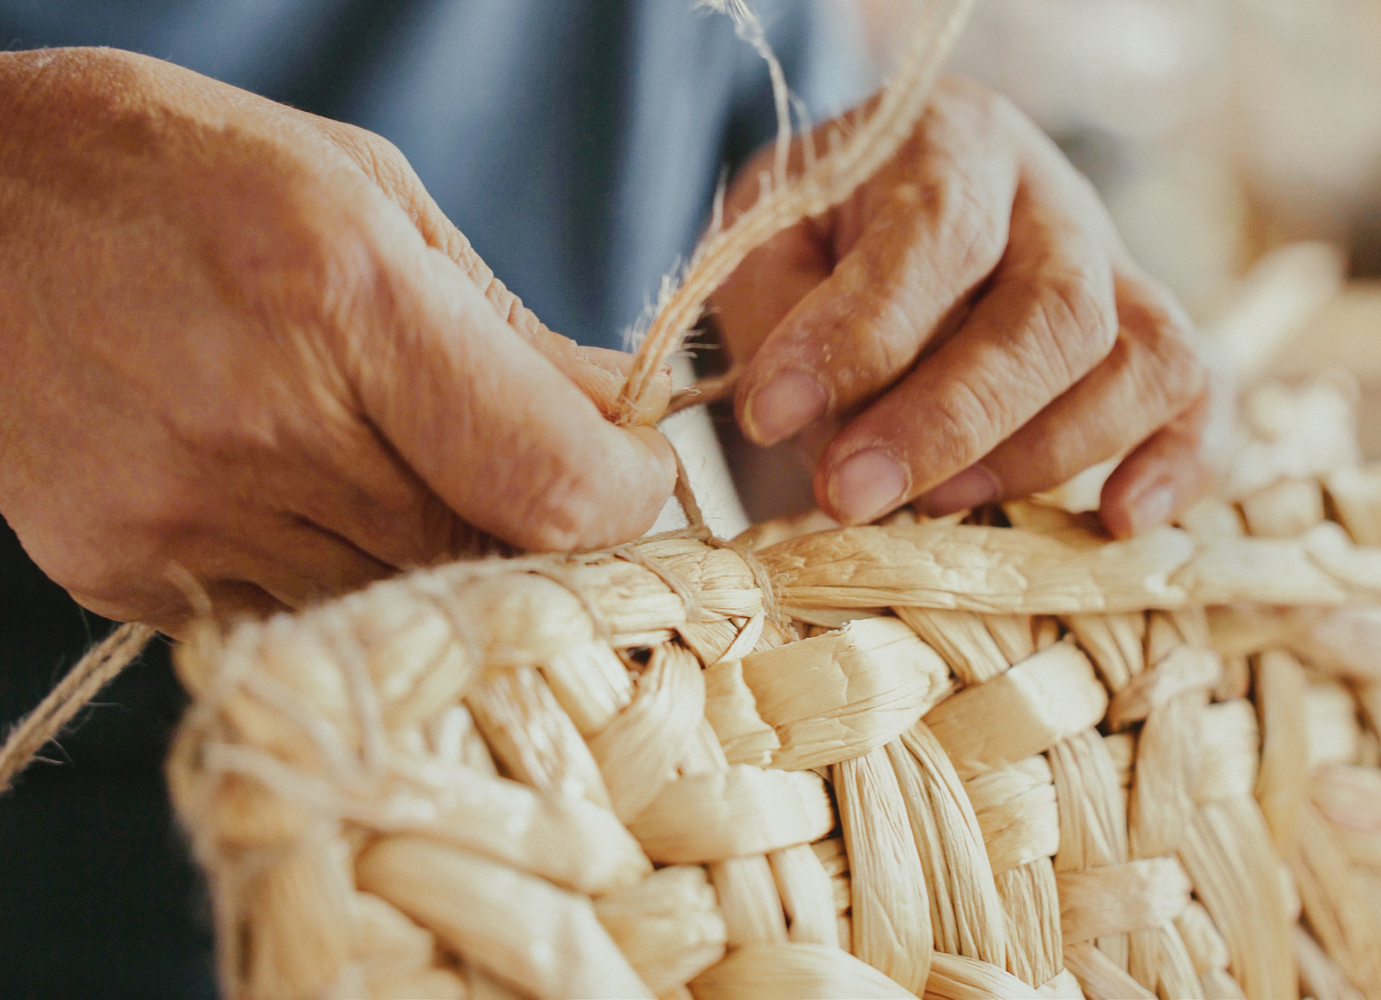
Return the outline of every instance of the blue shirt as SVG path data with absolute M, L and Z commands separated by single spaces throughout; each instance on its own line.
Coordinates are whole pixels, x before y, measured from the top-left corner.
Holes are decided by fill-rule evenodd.
M 729 18 L 692 9 L 691 0 L 64 0 L 0 0 L 0 35 L 10 47 L 101 44 L 148 53 L 291 105 L 377 131 L 400 147 L 440 206 L 499 275 L 548 325 L 585 343 L 617 347 L 667 272 L 695 244 L 719 176 L 770 136 L 775 123 L 763 60 L 735 37 Z M 846 107 L 860 96 L 861 64 L 839 0 L 772 0 L 758 5 L 792 86 L 817 119 Z

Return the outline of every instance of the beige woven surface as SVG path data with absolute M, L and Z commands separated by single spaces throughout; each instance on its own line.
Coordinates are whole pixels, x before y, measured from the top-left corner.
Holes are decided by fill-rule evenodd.
M 1373 490 L 1332 488 L 1379 478 L 1363 466 L 1296 476 L 1307 434 L 1241 449 L 1270 482 L 1235 502 L 1208 501 L 1176 528 L 1130 543 L 1108 543 L 1076 515 L 1027 503 L 1008 506 L 1011 528 L 895 519 L 887 526 L 799 534 L 819 519 L 764 525 L 743 539 L 755 552 L 689 537 L 658 538 L 607 553 L 458 564 L 390 581 L 303 614 L 203 636 L 180 651 L 180 673 L 196 696 L 169 766 L 176 803 L 211 879 L 224 981 L 232 997 L 894 997 L 1294 997 L 1381 997 L 1381 606 L 1381 553 L 1353 545 L 1381 515 Z M 1274 398 L 1303 422 L 1318 385 Z M 1343 428 L 1323 419 L 1313 431 L 1335 437 Z

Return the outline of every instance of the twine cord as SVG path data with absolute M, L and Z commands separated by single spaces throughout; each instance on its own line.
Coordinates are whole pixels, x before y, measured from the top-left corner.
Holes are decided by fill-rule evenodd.
M 0 795 L 11 789 L 15 778 L 32 762 L 47 743 L 57 737 L 76 714 L 127 666 L 137 658 L 156 634 L 154 629 L 138 623 L 123 624 L 85 655 L 35 709 L 16 724 L 0 749 Z
M 751 252 L 778 233 L 805 218 L 822 213 L 846 199 L 901 148 L 924 111 L 940 69 L 958 37 L 973 5 L 973 0 L 935 0 L 916 31 L 899 68 L 885 86 L 875 110 L 848 136 L 792 182 L 775 184 L 727 228 L 710 231 L 692 255 L 689 268 L 679 286 L 671 290 L 672 280 L 664 281 L 664 293 L 619 398 L 617 423 L 626 426 L 638 420 L 659 370 L 680 347 L 702 313 L 705 302 Z

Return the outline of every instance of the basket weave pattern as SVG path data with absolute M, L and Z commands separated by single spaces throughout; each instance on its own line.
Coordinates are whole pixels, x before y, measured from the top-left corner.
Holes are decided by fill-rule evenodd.
M 1105 541 L 1081 517 L 1029 503 L 1007 505 L 1003 527 L 898 518 L 888 525 L 810 533 L 811 519 L 761 526 L 736 548 L 684 534 L 590 555 L 461 563 L 396 579 L 307 612 L 202 637 L 180 651 L 179 671 L 196 697 L 169 764 L 174 797 L 212 882 L 223 979 L 232 997 L 909 997 L 1293 997 L 1381 997 L 1381 776 L 1375 727 L 1381 714 L 1381 608 L 1380 553 L 1353 543 L 1377 541 L 1379 475 L 1354 467 L 1325 479 L 1286 475 L 1239 500 L 1204 504 L 1183 525 L 1122 544 Z

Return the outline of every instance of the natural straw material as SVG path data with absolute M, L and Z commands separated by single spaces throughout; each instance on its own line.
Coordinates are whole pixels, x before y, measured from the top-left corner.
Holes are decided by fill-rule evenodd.
M 1197 511 L 1154 546 L 1109 542 L 1078 515 L 1015 503 L 974 516 L 985 525 L 896 518 L 886 527 L 799 533 L 806 519 L 759 527 L 735 549 L 688 536 L 651 538 L 610 552 L 463 563 L 402 577 L 304 613 L 203 636 L 178 650 L 179 673 L 195 697 L 168 768 L 175 801 L 211 883 L 225 991 L 237 998 L 537 996 L 780 997 L 1296 997 L 1302 982 L 1318 996 L 1381 998 L 1381 742 L 1378 738 L 1381 608 L 1356 602 L 1381 591 L 1381 552 L 1359 547 L 1311 501 L 1292 538 L 1246 534 L 1240 504 L 1226 506 L 1235 523 Z M 1301 607 L 1267 606 L 1287 583 Z M 1237 566 L 1213 566 L 1213 553 L 1231 553 Z
M 1345 392 L 1326 382 L 1252 393 L 1228 493 L 1137 541 L 1110 542 L 1083 516 L 1026 501 L 935 522 L 902 511 L 882 526 L 834 530 L 817 515 L 759 526 L 730 546 L 691 531 L 596 553 L 460 563 L 394 579 L 310 610 L 218 633 L 208 627 L 177 652 L 178 674 L 194 697 L 167 766 L 173 798 L 211 885 L 221 983 L 232 1000 L 509 997 L 807 998 L 1190 997 L 1381 997 L 1381 606 L 1381 550 L 1365 548 L 1381 514 L 1376 478 L 1337 437 L 1349 420 Z M 640 357 L 657 364 L 698 312 L 703 296 L 690 281 Z

